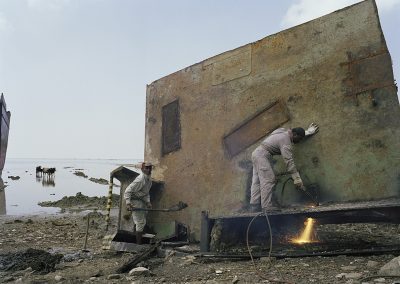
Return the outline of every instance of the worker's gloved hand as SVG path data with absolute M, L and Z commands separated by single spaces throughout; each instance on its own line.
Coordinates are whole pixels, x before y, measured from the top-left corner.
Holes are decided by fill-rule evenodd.
M 146 205 L 147 208 L 152 208 L 152 204 L 149 202 L 147 202 Z
M 134 207 L 133 205 L 129 203 L 128 205 L 127 203 L 127 207 L 126 207 L 128 211 L 133 211 Z
M 297 172 L 292 174 L 292 178 L 295 186 L 299 189 L 303 189 L 304 187 L 303 182 L 301 178 L 299 173 Z
M 319 126 L 317 124 L 313 123 L 312 122 L 306 131 L 305 129 L 305 134 L 306 138 L 308 136 L 310 136 L 318 132 L 319 128 Z

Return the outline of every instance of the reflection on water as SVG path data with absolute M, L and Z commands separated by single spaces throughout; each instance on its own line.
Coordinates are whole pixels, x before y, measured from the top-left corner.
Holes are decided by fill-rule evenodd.
M 49 177 L 47 178 L 43 178 L 42 181 L 42 186 L 45 187 L 55 187 L 55 184 L 54 177 Z
M 5 215 L 6 213 L 6 206 L 5 189 L 4 184 L 2 179 L 0 176 L 0 215 Z
M 74 196 L 78 192 L 88 196 L 107 196 L 108 186 L 99 184 L 89 181 L 90 177 L 108 179 L 110 172 L 121 165 L 132 164 L 139 162 L 137 159 L 125 160 L 79 160 L 45 159 L 41 160 L 35 159 L 7 159 L 3 173 L 4 180 L 8 186 L 2 191 L 0 191 L 0 214 L 15 215 L 20 215 L 50 213 L 55 213 L 60 212 L 60 208 L 45 207 L 41 207 L 37 204 L 42 201 L 54 201 L 59 200 L 65 196 Z M 49 176 L 41 174 L 36 175 L 36 165 L 50 166 L 57 168 L 56 173 Z M 89 178 L 80 177 L 73 174 L 77 169 L 81 169 Z M 20 176 L 19 180 L 13 180 L 7 176 Z M 57 175 L 57 184 L 55 181 L 55 175 Z
M 36 173 L 36 182 L 37 182 L 41 183 L 43 187 L 55 187 L 55 175 L 45 175 Z

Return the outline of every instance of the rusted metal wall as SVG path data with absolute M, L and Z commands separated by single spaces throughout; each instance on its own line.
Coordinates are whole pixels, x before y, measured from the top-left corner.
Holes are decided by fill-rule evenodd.
M 152 219 L 163 220 L 176 219 L 191 226 L 194 240 L 199 238 L 201 210 L 208 210 L 214 215 L 230 214 L 247 203 L 251 174 L 251 153 L 260 142 L 258 128 L 268 131 L 279 125 L 287 128 L 300 126 L 305 127 L 312 122 L 320 124 L 320 133 L 295 147 L 295 160 L 305 182 L 319 184 L 321 201 L 348 201 L 380 199 L 399 195 L 400 187 L 399 157 L 400 141 L 400 108 L 393 76 L 391 60 L 380 25 L 375 2 L 368 0 L 203 61 L 158 80 L 149 85 L 147 89 L 145 158 L 156 164 L 154 178 L 165 181 L 165 188 L 161 198 L 155 206 L 167 207 L 181 200 L 190 206 L 182 212 L 176 213 L 153 215 Z M 180 132 L 179 145 L 172 151 L 163 155 L 163 107 L 177 100 L 179 107 L 179 116 L 173 118 L 175 125 L 178 118 Z M 288 204 L 296 201 L 299 197 L 292 184 L 288 184 L 282 202 Z M 278 101 L 281 107 L 265 114 L 259 121 L 254 120 L 261 112 Z M 244 142 L 230 135 L 242 130 L 251 137 Z M 277 155 L 274 168 L 277 173 L 285 171 L 281 158 Z M 270 120 L 277 116 L 281 122 L 273 124 Z M 164 124 L 168 122 L 168 117 L 164 117 Z M 278 195 L 281 182 L 277 186 Z

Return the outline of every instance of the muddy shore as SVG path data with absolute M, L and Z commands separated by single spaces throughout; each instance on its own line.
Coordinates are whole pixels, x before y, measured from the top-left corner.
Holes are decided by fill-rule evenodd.
M 92 209 L 105 210 L 107 202 L 107 197 L 103 196 L 97 197 L 98 196 L 91 197 L 84 195 L 79 191 L 75 196 L 64 196 L 61 200 L 55 201 L 47 201 L 39 202 L 39 205 L 43 207 L 58 207 L 62 209 L 67 209 L 76 211 L 77 210 Z M 119 195 L 115 194 L 112 194 L 112 207 L 118 207 L 119 203 Z
M 108 232 L 105 231 L 105 223 L 103 214 L 96 212 L 90 218 L 88 239 L 86 250 L 83 250 L 87 223 L 86 214 L 65 214 L 41 216 L 27 216 L 23 217 L 1 216 L 0 221 L 0 282 L 35 283 L 200 283 L 360 283 L 363 278 L 376 275 L 382 266 L 397 255 L 391 254 L 367 256 L 352 256 L 318 257 L 270 259 L 266 257 L 255 259 L 253 264 L 251 260 L 235 260 L 199 257 L 197 253 L 199 249 L 198 244 L 192 244 L 188 253 L 168 248 L 159 249 L 159 255 L 155 254 L 136 265 L 148 269 L 139 275 L 117 274 L 116 270 L 136 254 L 130 253 L 121 253 L 102 249 L 104 236 L 115 231 L 117 221 L 114 216 Z M 353 224 L 351 225 L 330 226 L 329 230 L 335 230 L 336 235 L 357 240 L 357 231 L 370 232 L 374 238 L 380 238 L 377 243 L 389 238 L 393 241 L 400 235 L 399 225 L 381 224 Z M 382 276 L 363 281 L 362 283 L 396 283 L 400 278 Z M 47 253 L 49 257 L 43 259 Z M 374 282 L 377 278 L 381 282 Z M 10 259 L 15 261 L 10 263 Z
M 119 196 L 113 194 L 113 214 L 107 232 L 104 213 L 107 197 L 88 197 L 81 193 L 72 196 L 65 196 L 59 200 L 42 202 L 41 206 L 61 207 L 67 213 L 51 215 L 0 216 L 0 283 L 160 283 L 347 283 L 396 283 L 400 278 L 381 274 L 380 269 L 393 258 L 398 256 L 397 252 L 375 255 L 351 255 L 303 257 L 290 258 L 286 257 L 268 258 L 269 243 L 266 238 L 265 246 L 251 246 L 251 251 L 255 254 L 262 252 L 264 256 L 251 261 L 246 246 L 238 246 L 234 244 L 220 244 L 216 249 L 219 254 L 239 254 L 246 257 L 237 258 L 211 257 L 199 256 L 199 243 L 176 247 L 161 246 L 148 257 L 142 260 L 136 265 L 139 271 L 128 273 L 118 273 L 118 269 L 138 254 L 112 251 L 103 249 L 108 235 L 115 233 L 117 222 L 116 214 Z M 400 247 L 400 226 L 392 224 L 343 224 L 318 226 L 315 231 L 321 244 L 303 244 L 302 251 L 309 252 L 317 248 L 324 248 L 323 244 L 336 243 L 339 248 L 370 248 L 386 245 L 393 247 Z M 271 250 L 273 255 L 284 248 L 275 242 Z M 294 247 L 285 247 L 289 252 Z M 87 216 L 90 211 L 89 227 Z M 85 242 L 87 229 L 88 231 L 86 246 Z

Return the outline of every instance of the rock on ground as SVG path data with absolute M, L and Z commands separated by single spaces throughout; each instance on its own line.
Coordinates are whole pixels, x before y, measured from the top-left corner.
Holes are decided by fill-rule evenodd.
M 387 263 L 379 270 L 379 274 L 381 275 L 400 276 L 400 257 L 395 257 L 397 258 L 394 258 Z
M 129 271 L 129 275 L 132 276 L 146 275 L 150 275 L 150 270 L 144 267 L 136 267 Z

